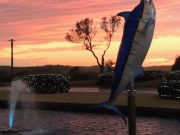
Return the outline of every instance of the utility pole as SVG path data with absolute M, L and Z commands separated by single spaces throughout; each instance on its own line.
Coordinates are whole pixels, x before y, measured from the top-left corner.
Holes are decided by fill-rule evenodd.
M 16 40 L 13 39 L 9 39 L 11 40 L 7 40 L 11 42 L 11 80 L 13 80 L 14 74 L 14 60 L 13 53 L 14 41 Z

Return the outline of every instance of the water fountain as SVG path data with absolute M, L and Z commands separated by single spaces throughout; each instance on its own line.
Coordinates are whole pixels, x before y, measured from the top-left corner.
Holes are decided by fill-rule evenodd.
M 28 89 L 25 83 L 24 83 L 20 80 L 16 80 L 18 81 L 12 81 L 11 86 L 11 90 L 9 100 L 9 128 L 12 129 L 13 127 L 14 118 L 16 106 L 18 99 L 20 99 L 20 97 L 23 97 L 21 95 L 28 90 Z
M 33 129 L 31 132 L 30 130 L 20 131 L 15 128 L 14 129 L 14 124 L 16 109 L 17 105 L 20 104 L 23 108 L 25 111 L 26 107 L 30 107 L 27 105 L 29 105 L 26 101 L 26 99 L 25 99 L 27 94 L 30 93 L 30 89 L 27 87 L 26 83 L 25 83 L 19 79 L 11 82 L 11 89 L 9 97 L 9 128 L 7 129 L 3 129 L 0 131 L 0 135 L 32 135 L 36 134 L 37 135 L 52 135 L 56 134 L 52 132 L 52 131 L 40 129 Z M 34 114 L 34 117 L 32 116 L 33 118 L 32 123 L 33 121 L 35 125 L 36 124 L 35 122 L 37 122 L 38 124 L 36 125 L 40 124 L 39 120 L 38 123 L 36 120 L 36 114 Z M 31 101 L 30 105 L 32 106 L 35 106 L 35 104 Z M 26 113 L 25 115 L 26 112 L 24 113 L 25 117 L 28 117 Z

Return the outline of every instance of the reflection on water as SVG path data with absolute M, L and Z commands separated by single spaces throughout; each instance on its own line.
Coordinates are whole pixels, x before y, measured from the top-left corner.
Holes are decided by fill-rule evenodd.
M 119 117 L 117 116 L 94 114 L 79 113 L 63 112 L 48 111 L 32 110 L 17 110 L 17 114 L 16 112 L 14 127 L 21 130 L 28 129 L 58 129 L 66 131 L 68 131 L 63 133 L 69 135 L 126 135 L 128 131 L 127 132 L 127 127 Z M 138 117 L 137 120 L 137 135 L 180 135 L 180 121 L 173 119 L 151 118 L 142 117 Z M 2 110 L 1 108 L 0 113 L 0 128 L 8 128 L 8 111 L 6 110 Z

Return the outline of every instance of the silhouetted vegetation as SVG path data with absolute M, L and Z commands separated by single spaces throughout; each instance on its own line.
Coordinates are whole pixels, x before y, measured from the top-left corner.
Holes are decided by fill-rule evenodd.
M 109 85 L 110 86 L 112 82 L 113 78 L 113 76 L 114 68 L 112 67 L 115 63 L 111 60 L 109 60 L 105 63 L 105 67 L 104 72 L 98 75 L 98 84 L 100 85 L 104 85 L 108 86 Z
M 98 73 L 93 71 L 94 70 L 89 69 L 88 71 L 88 69 L 86 70 L 81 67 L 75 66 L 77 67 L 72 68 L 69 72 L 70 73 L 68 73 L 72 80 L 88 80 L 95 79 L 96 78 Z
M 136 82 L 141 81 L 145 81 L 154 80 L 161 79 L 169 73 L 167 72 L 162 71 L 154 70 L 156 71 L 152 70 L 147 70 L 149 71 L 144 71 L 144 74 L 142 76 L 138 76 L 135 80 Z
M 166 76 L 168 72 L 158 71 L 144 71 L 144 75 L 136 77 L 135 80 L 135 82 L 140 82 L 145 81 L 156 80 L 161 79 L 165 76 Z M 111 84 L 113 80 L 113 73 L 111 72 L 108 72 L 98 75 L 98 81 L 100 85 L 111 85 Z
M 100 24 L 100 28 L 105 34 L 104 38 L 106 42 L 106 47 L 102 53 L 101 57 L 99 59 L 98 57 L 94 50 L 95 50 L 95 48 L 98 44 L 102 44 L 102 40 L 101 42 L 96 41 L 93 41 L 96 35 L 98 30 L 96 25 L 95 24 L 93 19 L 87 18 L 84 19 L 77 22 L 74 29 L 70 29 L 70 32 L 67 33 L 65 38 L 70 42 L 79 43 L 83 44 L 86 50 L 92 53 L 92 54 L 96 60 L 97 63 L 100 69 L 100 71 L 102 74 L 104 70 L 105 60 L 104 56 L 105 58 L 106 53 L 109 48 L 110 47 L 113 36 L 120 24 L 120 17 L 116 16 L 111 16 L 110 18 L 104 17 L 101 20 Z
M 4 82 L 2 83 L 6 82 L 10 82 L 11 81 L 10 74 L 10 67 L 4 66 L 0 68 L 0 82 Z
M 172 67 L 172 71 L 175 71 L 180 70 L 180 56 L 176 58 L 175 62 Z
M 71 77 L 71 81 L 76 82 L 84 81 L 88 82 L 88 81 L 92 82 L 96 81 L 97 82 L 96 85 L 99 85 L 99 84 L 104 85 L 110 85 L 111 83 L 112 82 L 108 80 L 112 80 L 113 71 L 113 67 L 111 66 L 105 66 L 104 72 L 103 74 L 99 74 L 99 67 L 97 66 L 86 67 L 84 66 L 72 66 L 54 65 L 45 65 L 47 66 L 28 67 L 15 67 L 14 71 L 15 77 L 18 76 L 30 75 L 45 74 L 59 74 L 68 75 Z M 146 68 L 145 69 L 145 76 L 142 78 L 138 78 L 137 82 L 145 80 L 152 80 L 160 78 L 162 75 L 163 74 L 167 75 L 167 71 L 159 71 L 153 70 L 153 67 L 149 72 L 149 68 Z M 10 75 L 10 67 L 6 66 L 0 66 L 0 74 L 1 72 L 0 79 L 0 85 L 3 85 L 7 83 L 10 83 L 11 80 Z M 160 67 L 155 67 L 155 69 L 163 69 Z M 88 83 L 87 82 L 88 85 L 87 86 L 90 84 Z
M 83 80 L 96 79 L 97 76 L 99 72 L 98 73 L 98 68 L 97 66 L 87 67 L 80 66 L 76 67 L 72 66 L 54 65 L 48 65 L 44 66 L 28 67 L 15 67 L 14 70 L 14 74 L 15 78 L 17 76 L 31 75 L 44 74 L 57 74 L 70 75 L 71 78 L 72 76 L 72 80 Z M 8 66 L 0 66 L 0 74 L 1 72 L 0 78 L 0 82 L 9 82 L 11 81 L 10 74 L 10 67 Z

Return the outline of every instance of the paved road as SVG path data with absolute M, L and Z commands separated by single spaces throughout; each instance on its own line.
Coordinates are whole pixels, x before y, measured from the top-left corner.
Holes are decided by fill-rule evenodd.
M 15 115 L 14 128 L 20 130 L 20 131 L 25 130 L 33 130 L 35 133 L 30 132 L 25 135 L 32 135 L 37 134 L 40 129 L 45 129 L 51 131 L 55 130 L 56 129 L 60 131 L 54 135 L 127 135 L 128 131 L 128 127 L 123 122 L 120 118 L 120 117 L 116 115 L 98 114 L 78 113 L 68 112 L 64 112 L 33 110 L 24 109 L 22 110 L 17 110 Z M 161 118 L 147 117 L 137 117 L 137 135 L 180 135 L 180 121 L 176 119 Z M 0 118 L 1 116 L 0 125 L 0 129 L 7 129 L 8 127 L 8 110 L 4 109 L 0 109 Z

